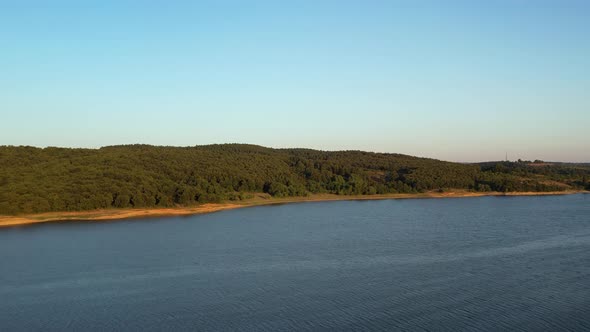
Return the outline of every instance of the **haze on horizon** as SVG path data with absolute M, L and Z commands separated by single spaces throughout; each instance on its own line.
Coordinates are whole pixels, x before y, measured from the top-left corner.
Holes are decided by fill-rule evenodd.
M 327 150 L 359 150 L 400 153 L 455 161 L 503 160 L 506 151 L 511 159 L 590 162 L 590 24 L 590 3 L 586 1 L 503 1 L 491 2 L 441 1 L 301 1 L 292 3 L 267 1 L 190 2 L 101 1 L 92 4 L 75 1 L 3 1 L 0 5 L 0 145 L 91 147 L 134 143 L 183 146 L 238 142 L 274 147 L 300 147 Z

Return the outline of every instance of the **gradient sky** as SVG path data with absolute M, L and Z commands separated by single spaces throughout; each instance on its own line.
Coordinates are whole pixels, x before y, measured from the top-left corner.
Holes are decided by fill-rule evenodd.
M 329 150 L 353 149 L 401 153 L 457 161 L 499 160 L 508 152 L 510 158 L 590 162 L 590 1 L 316 1 L 22 1 L 0 1 L 0 145 L 88 147 L 134 143 L 181 146 L 231 142 L 248 143 L 274 147 L 304 147 Z

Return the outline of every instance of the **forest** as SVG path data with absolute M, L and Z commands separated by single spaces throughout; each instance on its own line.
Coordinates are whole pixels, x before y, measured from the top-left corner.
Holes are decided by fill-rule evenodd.
M 243 200 L 251 197 L 253 193 L 267 193 L 274 197 L 303 196 L 318 193 L 330 193 L 340 195 L 368 195 L 394 193 L 416 193 L 457 189 L 486 192 L 589 190 L 590 164 L 551 163 L 539 161 L 493 162 L 474 164 L 448 162 L 399 154 L 352 151 L 321 151 L 306 149 L 275 149 L 243 144 L 222 144 L 187 147 L 176 147 L 141 145 L 108 146 L 96 149 L 13 146 L 0 146 L 0 214 L 9 215 L 55 211 L 74 211 L 113 208 L 132 208 L 185 206 L 215 202 Z

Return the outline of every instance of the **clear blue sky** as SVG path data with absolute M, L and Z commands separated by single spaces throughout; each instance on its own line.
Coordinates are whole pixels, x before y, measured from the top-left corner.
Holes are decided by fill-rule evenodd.
M 458 161 L 499 160 L 508 152 L 510 158 L 574 161 L 590 161 L 590 1 L 265 1 L 12 1 L 0 0 L 0 145 L 90 147 L 134 143 L 180 146 L 230 142 L 251 143 L 274 147 L 305 147 L 329 150 L 348 149 L 403 153 Z

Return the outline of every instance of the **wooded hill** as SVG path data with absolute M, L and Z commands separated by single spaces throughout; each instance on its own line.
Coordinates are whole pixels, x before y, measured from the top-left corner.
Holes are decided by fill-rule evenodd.
M 476 191 L 554 191 L 589 188 L 590 165 L 556 164 L 540 162 L 497 162 L 477 164 L 462 164 L 404 155 L 353 151 L 328 152 L 305 149 L 273 149 L 253 145 L 225 144 L 189 147 L 167 147 L 143 145 L 112 146 L 94 149 L 47 148 L 0 146 L 0 214 L 34 213 L 39 212 L 88 210 L 101 208 L 165 207 L 245 199 L 255 192 L 263 192 L 278 197 L 307 195 L 311 193 L 332 193 L 342 195 L 358 194 L 415 193 L 434 190 L 465 189 Z

